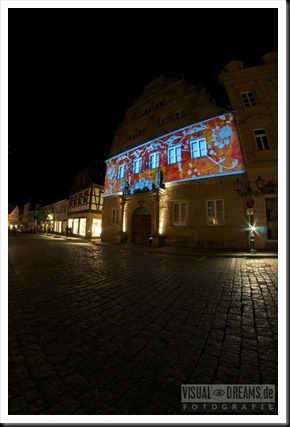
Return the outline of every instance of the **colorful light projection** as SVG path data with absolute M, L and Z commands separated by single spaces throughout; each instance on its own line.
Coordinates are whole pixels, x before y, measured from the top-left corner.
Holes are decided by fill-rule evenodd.
M 155 181 L 160 178 L 156 171 L 161 171 L 163 183 L 191 180 L 245 172 L 244 164 L 233 114 L 227 113 L 177 130 L 131 149 L 111 158 L 106 161 L 106 173 L 104 189 L 105 196 L 124 192 L 124 182 L 126 182 L 129 194 L 145 189 L 150 190 L 158 186 Z M 136 172 L 136 163 L 142 170 Z M 123 169 L 121 177 L 117 175 Z M 205 137 L 205 141 L 197 142 Z

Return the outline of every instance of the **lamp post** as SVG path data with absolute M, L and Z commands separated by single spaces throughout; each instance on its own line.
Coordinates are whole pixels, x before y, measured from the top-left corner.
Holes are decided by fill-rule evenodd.
M 264 183 L 265 183 L 264 179 L 259 176 L 255 181 L 256 187 L 256 191 L 249 181 L 245 184 L 237 178 L 233 185 L 235 191 L 239 196 L 243 197 L 247 197 L 246 201 L 247 213 L 249 220 L 250 227 L 249 238 L 249 247 L 251 253 L 256 253 L 255 246 L 255 241 L 254 236 L 255 238 L 254 214 L 254 200 L 252 196 L 256 196 L 257 197 L 263 195 L 264 191 Z

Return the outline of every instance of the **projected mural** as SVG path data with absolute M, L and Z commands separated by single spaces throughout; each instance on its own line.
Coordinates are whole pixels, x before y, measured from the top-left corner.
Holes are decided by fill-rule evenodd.
M 177 130 L 150 141 L 113 157 L 106 161 L 105 195 L 110 195 L 122 192 L 124 194 L 133 194 L 137 192 L 146 190 L 150 191 L 154 188 L 158 188 L 163 183 L 178 181 L 192 180 L 229 174 L 240 173 L 245 171 L 236 127 L 232 113 L 227 113 Z

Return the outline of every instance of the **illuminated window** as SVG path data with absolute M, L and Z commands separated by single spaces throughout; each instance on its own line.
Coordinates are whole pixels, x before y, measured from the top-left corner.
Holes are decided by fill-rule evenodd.
M 175 146 L 177 147 L 172 147 L 168 149 L 168 163 L 171 164 L 182 161 L 181 160 L 181 146 Z
M 256 141 L 257 147 L 259 151 L 268 150 L 270 149 L 270 146 L 267 134 L 265 129 L 256 129 L 252 132 L 254 132 L 255 139 Z
M 136 159 L 134 159 L 132 165 L 132 172 L 133 174 L 138 173 L 141 171 L 142 159 L 140 158 Z
M 174 203 L 173 206 L 173 222 L 174 226 L 183 226 L 187 225 L 187 213 L 188 207 L 186 202 L 183 202 L 179 203 Z
M 191 158 L 195 158 L 199 157 L 204 156 L 207 154 L 206 140 L 205 138 L 201 138 L 199 139 L 191 140 L 190 142 L 190 146 Z
M 224 205 L 223 200 L 211 200 L 207 201 L 207 221 L 208 225 L 223 225 L 224 223 Z
M 155 153 L 150 154 L 149 159 L 149 169 L 151 169 L 159 167 L 159 153 L 157 152 Z
M 123 165 L 119 165 L 117 177 L 117 179 L 120 179 L 124 177 L 125 173 L 125 164 L 121 164 Z
M 92 236 L 95 237 L 99 237 L 101 234 L 102 227 L 101 229 L 102 221 L 99 219 L 93 219 L 92 228 Z
M 112 225 L 117 225 L 119 221 L 119 209 L 112 209 L 111 216 L 111 221 Z
M 103 199 L 104 191 L 101 190 L 100 193 L 99 206 L 99 210 L 103 210 Z
M 245 106 L 247 107 L 252 106 L 257 104 L 255 98 L 255 97 L 253 93 L 249 91 L 245 91 L 247 92 L 242 92 L 241 95 L 244 105 Z
M 84 236 L 86 235 L 86 218 L 80 218 L 79 223 L 79 235 Z

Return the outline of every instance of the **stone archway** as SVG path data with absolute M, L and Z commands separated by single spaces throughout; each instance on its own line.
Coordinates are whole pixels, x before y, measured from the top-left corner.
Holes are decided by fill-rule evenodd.
M 134 211 L 132 218 L 132 242 L 136 244 L 143 245 L 148 245 L 148 239 L 151 235 L 151 214 L 148 209 L 144 207 L 140 207 Z

